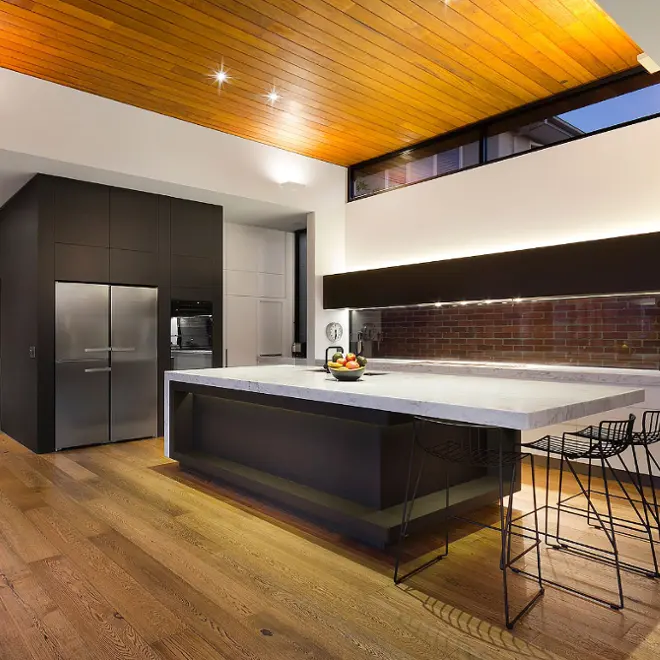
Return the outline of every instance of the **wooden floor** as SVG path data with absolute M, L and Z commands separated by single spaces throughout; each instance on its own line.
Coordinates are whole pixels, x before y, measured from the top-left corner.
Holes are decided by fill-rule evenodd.
M 447 559 L 398 588 L 391 583 L 392 558 L 357 546 L 246 498 L 230 499 L 227 492 L 184 473 L 162 456 L 162 441 L 145 441 L 77 450 L 45 456 L 33 455 L 6 437 L 0 435 L 0 656 L 1 660 L 158 658 L 199 660 L 288 659 L 451 660 L 589 658 L 656 660 L 660 657 L 660 583 L 635 575 L 624 575 L 628 598 L 624 612 L 616 612 L 549 588 L 540 604 L 511 633 L 501 626 L 501 574 L 497 568 L 499 535 L 489 531 L 459 535 Z M 543 554 L 545 572 L 577 584 L 593 585 L 613 597 L 612 570 L 548 550 Z M 516 604 L 535 585 L 515 575 L 511 580 Z M 578 518 L 568 521 L 572 532 L 586 538 L 593 535 Z M 629 556 L 644 561 L 644 545 L 630 540 Z M 529 506 L 531 489 L 526 484 L 515 506 Z M 533 566 L 533 552 L 525 558 Z

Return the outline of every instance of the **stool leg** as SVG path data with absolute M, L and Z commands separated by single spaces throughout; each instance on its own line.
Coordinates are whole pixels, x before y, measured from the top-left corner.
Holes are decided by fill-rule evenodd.
M 621 466 L 636 490 L 641 500 L 633 500 L 628 491 L 625 485 L 621 480 L 611 465 L 609 459 L 604 459 L 623 494 L 640 522 L 634 524 L 639 525 L 645 529 L 648 537 L 654 568 L 653 572 L 647 570 L 643 568 L 628 564 L 621 564 L 633 570 L 643 573 L 647 577 L 653 579 L 658 576 L 658 563 L 653 534 L 653 529 L 649 513 L 650 506 L 646 498 L 643 488 L 642 480 L 634 445 L 632 448 L 634 458 L 635 474 L 632 474 L 621 455 L 618 456 Z M 643 510 L 643 515 L 639 512 L 637 504 L 641 503 Z
M 404 539 L 406 538 L 407 529 L 412 513 L 412 506 L 414 502 L 414 498 L 409 502 L 415 453 L 417 427 L 415 421 L 413 421 L 413 430 L 406 486 L 402 514 L 402 519 L 400 528 L 399 539 L 397 546 L 394 575 L 394 580 L 395 584 L 399 584 L 399 571 L 403 548 Z M 422 465 L 420 465 L 420 473 L 417 480 L 421 477 L 421 471 Z
M 591 497 L 592 472 L 592 458 L 590 454 L 588 461 L 588 473 L 587 490 L 587 494 L 590 499 Z M 590 507 L 587 506 L 587 524 L 591 526 L 591 519 L 590 521 L 591 512 Z
M 560 467 L 558 488 L 557 505 L 557 512 L 556 533 L 555 538 L 557 541 L 560 537 L 560 520 L 562 500 L 563 472 L 564 474 L 564 464 L 566 460 L 562 452 L 560 460 Z
M 545 542 L 548 546 L 548 538 L 549 504 L 550 478 L 550 452 L 548 447 L 546 458 L 546 472 L 545 495 L 545 505 L 544 509 L 545 515 L 544 525 L 545 537 Z
M 608 519 L 610 524 L 611 542 L 614 554 L 614 559 L 619 597 L 619 607 L 612 606 L 613 609 L 622 609 L 624 606 L 624 600 L 621 576 L 621 569 L 619 561 L 619 554 L 616 539 L 612 509 L 607 475 L 605 461 L 604 457 L 601 454 L 601 462 L 604 484 L 604 488 L 608 514 Z
M 396 554 L 394 574 L 394 583 L 398 585 L 406 579 L 422 571 L 443 558 L 446 553 L 437 556 L 403 575 L 400 575 L 399 571 L 403 552 L 403 546 L 407 533 L 408 526 L 412 516 L 412 512 L 422 475 L 426 457 L 426 452 L 422 451 L 419 469 L 411 495 L 410 490 L 412 477 L 415 449 L 417 442 L 417 423 L 413 422 L 413 437 L 406 489 L 402 515 L 402 520 Z
M 449 536 L 449 522 L 450 518 L 449 514 L 450 498 L 449 462 L 445 461 L 444 463 L 445 483 L 445 509 L 444 514 L 445 536 L 445 551 L 443 557 L 448 555 L 450 543 Z
M 653 502 L 654 517 L 656 524 L 658 533 L 660 536 L 660 521 L 658 503 L 655 482 L 655 476 L 653 470 L 652 459 L 657 464 L 650 451 L 649 445 L 645 442 L 644 447 L 646 455 L 648 471 Z
M 533 454 L 529 454 L 532 476 L 533 502 L 535 529 L 536 542 L 537 546 L 536 548 L 538 572 L 538 578 L 539 586 L 543 589 L 540 546 L 541 546 L 541 539 L 539 531 L 538 511 L 536 491 L 535 468 L 535 463 Z M 547 515 L 547 508 L 546 510 L 546 517 Z

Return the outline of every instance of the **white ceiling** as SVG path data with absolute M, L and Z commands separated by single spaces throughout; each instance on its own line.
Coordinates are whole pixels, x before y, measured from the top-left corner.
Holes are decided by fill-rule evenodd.
M 226 222 L 261 226 L 288 231 L 300 230 L 306 226 L 307 210 L 300 209 L 213 191 L 205 190 L 107 171 L 16 153 L 0 149 L 0 207 L 6 203 L 11 197 L 37 173 L 44 173 L 111 185 L 224 206 L 224 218 Z
M 601 6 L 656 63 L 660 64 L 660 2 L 656 0 L 597 0 Z

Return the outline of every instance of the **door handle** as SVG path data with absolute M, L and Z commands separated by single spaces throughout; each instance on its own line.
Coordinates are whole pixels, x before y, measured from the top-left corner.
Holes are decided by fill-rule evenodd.
M 86 373 L 96 373 L 111 372 L 111 367 L 99 367 L 97 368 L 88 368 L 83 371 Z
M 111 352 L 111 347 L 101 347 L 99 348 L 85 348 L 84 351 L 86 353 Z
M 135 352 L 137 348 L 133 347 L 128 347 L 124 348 L 118 347 L 112 347 L 111 350 L 113 352 L 125 352 L 123 353 L 131 352 Z

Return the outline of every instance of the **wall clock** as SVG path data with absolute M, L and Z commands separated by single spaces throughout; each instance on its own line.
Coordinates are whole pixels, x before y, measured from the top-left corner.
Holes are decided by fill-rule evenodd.
M 326 335 L 328 340 L 332 342 L 336 342 L 342 339 L 343 333 L 343 328 L 341 324 L 337 322 L 330 322 L 326 327 Z

